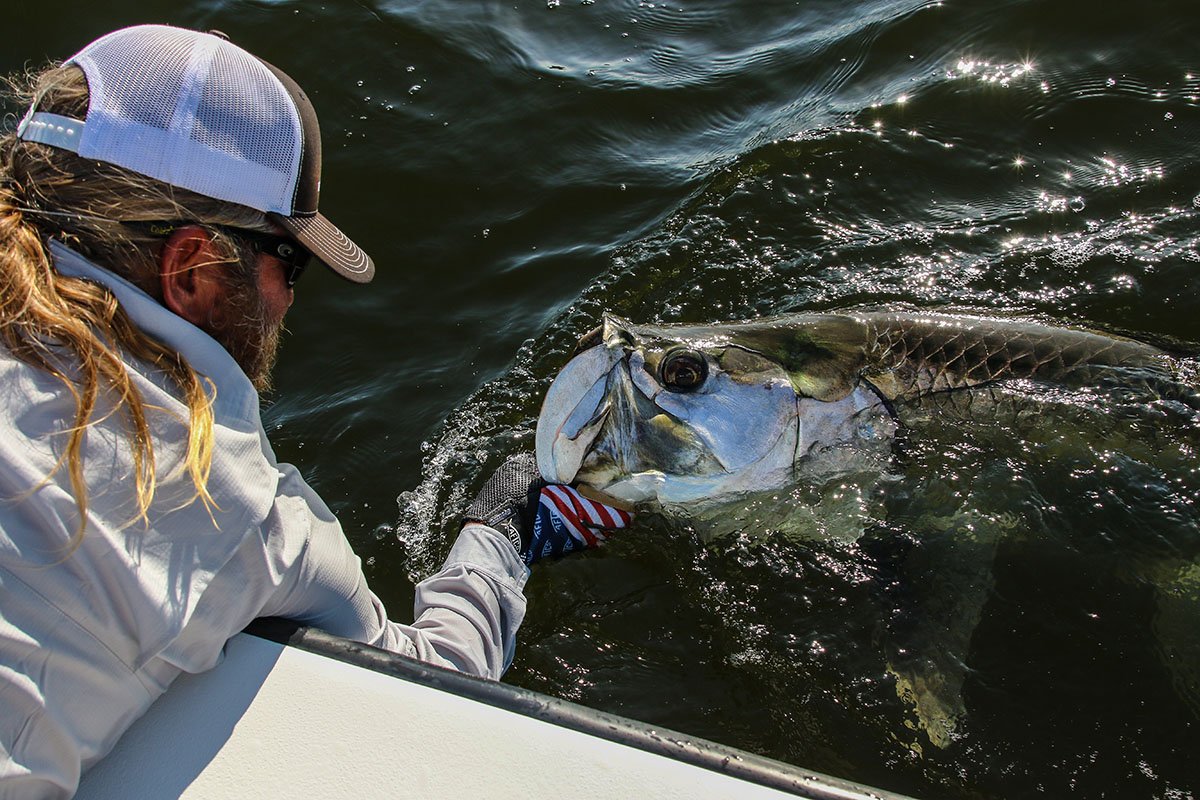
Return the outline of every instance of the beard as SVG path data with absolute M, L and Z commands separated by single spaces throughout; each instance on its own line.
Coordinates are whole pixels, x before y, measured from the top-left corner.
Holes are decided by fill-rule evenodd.
M 212 320 L 207 331 L 235 360 L 260 394 L 268 392 L 272 389 L 272 373 L 283 333 L 283 321 L 270 320 L 264 298 L 256 285 L 232 280 L 228 286 L 228 306 L 219 319 Z

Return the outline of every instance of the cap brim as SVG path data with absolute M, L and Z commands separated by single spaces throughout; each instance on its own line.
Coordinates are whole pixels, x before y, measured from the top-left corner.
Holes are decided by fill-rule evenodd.
M 309 252 L 337 274 L 355 283 L 369 283 L 374 277 L 374 265 L 369 256 L 320 213 L 287 217 L 276 213 L 268 213 L 268 218 L 288 230 Z

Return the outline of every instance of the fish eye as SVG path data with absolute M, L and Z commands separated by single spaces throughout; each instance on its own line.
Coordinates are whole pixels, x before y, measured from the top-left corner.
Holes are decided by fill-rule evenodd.
M 687 349 L 678 348 L 668 352 L 659 364 L 659 375 L 660 383 L 669 390 L 679 392 L 691 392 L 700 388 L 706 380 L 708 372 L 707 362 L 701 354 Z

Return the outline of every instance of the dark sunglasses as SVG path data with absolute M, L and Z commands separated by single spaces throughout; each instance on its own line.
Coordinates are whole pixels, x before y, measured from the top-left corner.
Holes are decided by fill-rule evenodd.
M 291 237 L 266 232 L 223 225 L 182 221 L 121 221 L 121 224 L 139 229 L 151 235 L 165 237 L 182 227 L 189 225 L 203 225 L 221 230 L 228 235 L 237 237 L 249 244 L 256 252 L 283 261 L 285 266 L 285 280 L 288 287 L 293 287 L 308 264 L 312 255 Z

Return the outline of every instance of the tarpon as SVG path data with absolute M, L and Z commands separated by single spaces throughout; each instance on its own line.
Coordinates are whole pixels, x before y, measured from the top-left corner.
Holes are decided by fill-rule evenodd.
M 542 477 L 549 482 L 574 484 L 612 503 L 655 504 L 692 514 L 707 505 L 727 505 L 732 498 L 785 486 L 811 471 L 836 470 L 845 454 L 888 448 L 907 408 L 954 406 L 953 399 L 984 396 L 1002 386 L 1044 386 L 1140 392 L 1139 396 L 1178 403 L 1190 412 L 1200 407 L 1195 387 L 1179 378 L 1180 360 L 1157 347 L 1120 337 L 1030 322 L 935 313 L 855 312 L 797 315 L 716 325 L 636 325 L 607 313 L 548 389 L 537 425 L 536 454 Z M 919 727 L 941 748 L 952 742 L 963 713 L 961 692 L 970 637 L 990 588 L 990 563 L 1005 527 L 1003 520 L 976 518 L 943 522 L 970 532 L 935 556 L 956 581 L 929 590 L 956 593 L 951 603 L 935 597 L 917 617 L 925 628 L 914 637 L 925 644 L 894 643 L 886 657 L 899 694 L 917 714 Z M 1195 619 L 1195 564 L 1169 565 L 1162 574 L 1189 576 L 1159 585 L 1161 618 Z M 1176 659 L 1168 666 L 1181 682 L 1197 683 L 1190 661 Z
M 631 503 L 654 499 L 666 504 L 701 502 L 781 486 L 795 479 L 797 467 L 847 443 L 889 437 L 898 406 L 932 395 L 1020 380 L 1069 385 L 1141 384 L 1158 394 L 1192 399 L 1195 392 L 1176 383 L 1173 357 L 1149 344 L 1090 332 L 1027 322 L 944 314 L 848 313 L 796 315 L 717 325 L 635 325 L 609 313 L 555 379 L 545 399 L 537 426 L 536 446 L 539 469 L 547 482 L 578 483 Z

